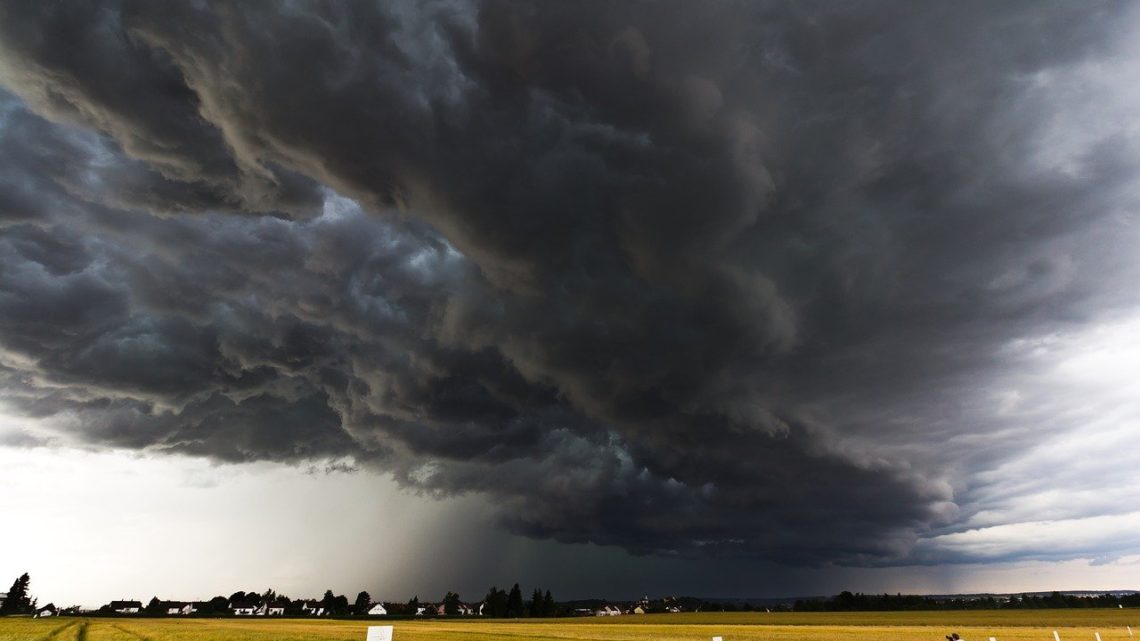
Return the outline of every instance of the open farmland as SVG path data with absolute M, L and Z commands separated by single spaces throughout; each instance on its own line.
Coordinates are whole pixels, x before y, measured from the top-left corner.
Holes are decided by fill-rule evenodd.
M 395 641 L 708 641 L 713 635 L 732 641 L 942 641 L 945 634 L 955 630 L 967 641 L 984 641 L 992 635 L 1000 641 L 1052 641 L 1052 630 L 1057 629 L 1064 641 L 1094 641 L 1094 633 L 1099 632 L 1103 641 L 1123 641 L 1131 639 L 1127 626 L 1135 626 L 1140 612 L 1133 610 L 1046 610 L 1032 611 L 905 612 L 861 613 L 707 613 L 542 620 L 434 620 L 394 621 Z M 31 619 L 11 618 L 0 620 L 0 641 L 364 641 L 367 626 L 381 622 L 307 619 L 143 619 L 102 618 L 82 619 Z

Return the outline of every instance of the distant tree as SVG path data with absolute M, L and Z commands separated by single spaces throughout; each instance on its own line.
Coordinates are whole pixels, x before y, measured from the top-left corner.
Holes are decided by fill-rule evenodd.
M 446 593 L 443 602 L 445 615 L 452 616 L 458 615 L 461 602 L 459 595 L 450 591 Z
M 276 602 L 278 598 L 277 594 L 272 588 L 268 588 L 261 596 L 261 603 L 266 604 L 272 604 Z
M 350 605 L 348 599 L 345 595 L 338 595 L 334 598 L 333 609 L 334 614 L 341 615 L 349 613 L 350 609 Z
M 223 613 L 227 611 L 229 602 L 226 597 L 218 595 L 214 597 L 207 602 L 202 610 L 203 615 L 208 613 L 217 614 Z
M 332 614 L 334 611 L 336 603 L 336 598 L 331 589 L 325 592 L 321 601 L 321 604 L 324 609 L 326 614 Z
M 536 587 L 528 604 L 528 616 L 534 618 L 538 618 L 542 616 L 543 597 L 540 589 Z
M 420 606 L 420 602 L 417 595 L 412 597 L 407 604 L 407 613 L 411 615 L 415 615 L 417 613 Z
M 547 590 L 543 598 L 542 617 L 553 617 L 557 616 L 557 606 L 552 596 L 551 592 Z
M 510 618 L 516 618 L 524 615 L 524 606 L 519 585 L 516 582 L 508 595 L 506 616 Z
M 238 591 L 230 595 L 228 602 L 229 605 L 244 604 L 247 600 L 247 594 L 243 591 Z
M 153 596 L 144 609 L 144 613 L 151 615 L 159 615 L 164 613 L 163 608 L 163 602 L 159 600 L 157 596 Z
M 356 614 L 367 614 L 371 606 L 371 599 L 370 594 L 366 591 L 361 591 L 357 596 L 354 605 L 354 610 Z
M 505 590 L 499 590 L 496 586 L 492 586 L 484 599 L 483 615 L 488 617 L 499 618 L 507 617 L 508 596 Z
M 0 615 L 15 614 L 29 614 L 33 612 L 35 605 L 35 600 L 29 595 L 30 577 L 28 573 L 24 573 L 16 579 L 8 591 L 8 595 L 0 607 Z

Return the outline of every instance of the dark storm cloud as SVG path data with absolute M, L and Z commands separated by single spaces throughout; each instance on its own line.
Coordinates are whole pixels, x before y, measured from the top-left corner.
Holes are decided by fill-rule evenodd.
M 919 537 L 956 532 L 980 506 L 960 474 L 979 458 L 1000 464 L 1002 451 L 1067 428 L 1047 422 L 1032 436 L 987 414 L 977 403 L 1001 367 L 994 355 L 1007 341 L 1090 319 L 1089 311 L 1135 304 L 1115 287 L 1127 247 L 1136 140 L 1108 117 L 1079 137 L 1042 147 L 1058 119 L 1081 113 L 1082 102 L 1055 87 L 1079 78 L 1081 65 L 1117 62 L 1128 21 L 1119 5 L 807 4 L 523 4 L 476 4 L 104 5 L 9 3 L 0 12 L 0 79 L 11 92 L 0 104 L 0 361 L 7 403 L 84 443 L 193 454 L 231 461 L 337 459 L 371 465 L 422 491 L 489 495 L 506 527 L 531 536 L 619 545 L 638 553 L 760 556 L 794 562 L 887 563 L 905 561 Z

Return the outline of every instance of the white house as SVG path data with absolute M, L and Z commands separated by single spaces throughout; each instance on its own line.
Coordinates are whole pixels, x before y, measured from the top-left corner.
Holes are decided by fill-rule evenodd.
M 596 614 L 598 616 L 617 616 L 623 613 L 616 607 L 607 605 L 597 611 Z
M 369 608 L 368 615 L 381 616 L 389 614 L 383 604 L 378 603 Z
M 120 614 L 137 614 L 143 606 L 140 601 L 112 601 L 109 606 L 109 609 Z
M 318 601 L 306 601 L 302 606 L 302 612 L 305 614 L 320 616 L 324 614 L 324 608 Z
M 252 616 L 256 614 L 258 608 L 252 605 L 243 605 L 233 606 L 232 609 L 233 614 L 237 616 Z
M 50 604 L 36 611 L 35 617 L 48 617 L 57 615 L 57 612 L 55 606 Z
M 198 610 L 190 603 L 180 602 L 171 602 L 167 604 L 166 614 L 172 616 L 184 616 L 189 615 Z
M 258 616 L 279 616 L 284 615 L 285 608 L 281 606 L 271 606 L 267 603 L 262 605 L 254 612 Z

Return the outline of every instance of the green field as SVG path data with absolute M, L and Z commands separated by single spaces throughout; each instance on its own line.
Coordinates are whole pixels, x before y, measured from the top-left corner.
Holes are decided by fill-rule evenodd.
M 1095 641 L 1094 633 L 1099 632 L 1103 641 L 1131 641 L 1127 625 L 1139 636 L 1140 610 L 1083 610 L 844 613 L 704 613 L 541 620 L 434 620 L 394 621 L 396 641 L 710 641 L 712 636 L 722 636 L 725 641 L 939 641 L 954 630 L 966 641 L 986 641 L 992 636 L 1001 641 L 1052 641 L 1052 630 L 1058 630 L 1063 641 Z M 367 626 L 384 622 L 305 619 L 198 619 L 62 618 L 52 619 L 0 618 L 0 641 L 364 641 Z

